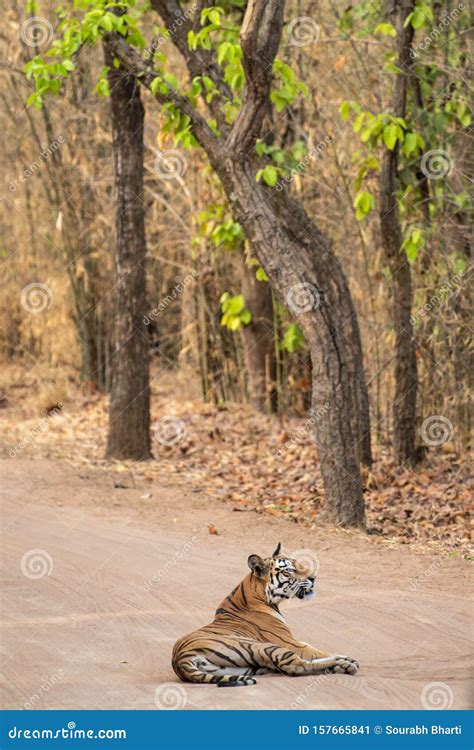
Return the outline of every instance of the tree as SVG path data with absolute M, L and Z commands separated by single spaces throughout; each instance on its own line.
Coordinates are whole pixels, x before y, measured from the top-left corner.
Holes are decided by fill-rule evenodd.
M 240 42 L 227 42 L 228 53 L 232 58 L 228 65 L 234 65 L 240 48 L 245 81 L 241 101 L 237 104 L 212 49 L 200 49 L 191 36 L 192 50 L 188 44 L 188 33 L 194 33 L 192 24 L 184 17 L 178 2 L 154 0 L 153 6 L 163 18 L 173 42 L 184 56 L 194 86 L 191 97 L 180 93 L 167 76 L 156 71 L 121 34 L 108 35 L 108 43 L 123 66 L 149 88 L 159 103 L 179 114 L 185 139 L 194 138 L 204 149 L 223 186 L 237 221 L 241 224 L 255 254 L 277 292 L 287 303 L 302 327 L 311 352 L 313 368 L 313 420 L 316 427 L 316 440 L 326 494 L 327 517 L 343 526 L 364 524 L 364 506 L 358 461 L 361 438 L 355 419 L 362 386 L 360 342 L 345 338 L 354 311 L 344 273 L 328 242 L 300 204 L 285 191 L 274 191 L 276 168 L 256 153 L 257 140 L 263 136 L 265 118 L 269 111 L 274 66 L 281 36 L 285 3 L 281 0 L 251 0 L 248 4 L 240 32 Z M 191 100 L 206 91 L 196 78 L 198 71 L 206 86 L 215 90 L 216 96 L 206 97 L 213 121 L 208 122 Z M 206 38 L 220 25 L 216 8 L 204 12 Z M 226 119 L 226 104 L 236 108 L 236 115 Z M 184 21 L 178 26 L 175 22 L 178 16 Z
M 393 410 L 393 437 L 395 458 L 401 464 L 414 465 L 418 459 L 416 440 L 417 417 L 416 406 L 418 384 L 415 340 L 411 316 L 413 301 L 412 278 L 410 263 L 403 249 L 403 234 L 399 218 L 398 199 L 399 143 L 397 138 L 393 146 L 387 135 L 388 145 L 383 156 L 380 180 L 380 219 L 382 244 L 391 275 L 392 293 L 392 316 L 395 333 L 395 396 Z M 400 72 L 396 74 L 391 109 L 393 116 L 405 120 L 407 95 L 412 59 L 410 55 L 414 29 L 411 23 L 405 23 L 415 6 L 414 0 L 389 0 L 387 10 L 397 32 L 397 66 Z M 391 124 L 395 134 L 396 124 Z
M 106 455 L 111 458 L 144 460 L 150 457 L 150 428 L 149 349 L 149 342 L 144 321 L 147 310 L 146 279 L 146 252 L 143 195 L 143 141 L 144 109 L 141 101 L 139 84 L 134 76 L 114 66 L 114 55 L 105 43 L 105 59 L 110 93 L 115 183 L 116 236 L 115 241 L 115 307 L 114 344 L 112 358 L 112 377 L 109 412 L 109 430 Z

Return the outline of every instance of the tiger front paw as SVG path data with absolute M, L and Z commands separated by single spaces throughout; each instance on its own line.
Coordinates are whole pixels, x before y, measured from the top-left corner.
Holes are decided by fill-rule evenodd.
M 359 665 L 358 661 L 350 657 L 338 655 L 333 657 L 336 662 L 332 670 L 336 673 L 354 674 L 358 671 Z

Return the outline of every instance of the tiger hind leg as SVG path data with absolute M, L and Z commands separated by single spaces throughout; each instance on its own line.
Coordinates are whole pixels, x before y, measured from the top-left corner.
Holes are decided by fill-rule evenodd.
M 218 687 L 226 687 L 243 686 L 256 684 L 256 680 L 252 676 L 257 673 L 262 674 L 265 670 L 255 669 L 246 667 L 226 666 L 221 666 L 214 664 L 208 657 L 195 657 L 186 664 L 182 664 L 180 670 L 180 675 L 184 681 L 211 684 L 217 684 Z

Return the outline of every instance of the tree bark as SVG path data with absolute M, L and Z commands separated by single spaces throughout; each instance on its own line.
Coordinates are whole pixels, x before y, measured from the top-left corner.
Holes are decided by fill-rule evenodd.
M 393 150 L 386 149 L 382 164 L 380 183 L 380 220 L 383 251 L 391 273 L 392 299 L 392 320 L 395 332 L 395 395 L 393 407 L 393 439 L 395 460 L 402 465 L 414 465 L 419 457 L 416 445 L 416 403 L 418 383 L 415 342 L 411 314 L 413 299 L 411 269 L 408 261 L 401 248 L 403 240 L 396 197 L 398 164 L 398 142 Z M 387 11 L 397 29 L 398 66 L 402 72 L 396 76 L 391 110 L 395 116 L 405 118 L 407 89 L 410 75 L 410 52 L 414 28 L 409 24 L 404 28 L 405 20 L 414 7 L 414 0 L 388 0 Z
M 113 66 L 113 54 L 105 44 L 105 60 L 110 69 L 108 76 L 110 90 L 116 205 L 115 272 L 115 309 L 114 344 L 111 364 L 112 378 L 110 399 L 107 456 L 111 458 L 143 460 L 150 458 L 150 434 L 149 347 L 144 320 L 147 311 L 145 257 L 146 253 L 144 219 L 143 182 L 143 138 L 144 110 L 141 102 L 139 85 L 134 75 Z
M 253 250 L 269 277 L 273 287 L 283 301 L 294 300 L 300 295 L 299 304 L 293 307 L 293 313 L 304 332 L 311 356 L 313 373 L 312 412 L 308 422 L 315 428 L 316 442 L 326 496 L 326 517 L 333 523 L 343 526 L 361 526 L 366 522 L 357 448 L 358 435 L 354 436 L 353 429 L 350 360 L 346 338 L 337 311 L 341 309 L 341 267 L 335 262 L 328 243 L 318 232 L 300 205 L 296 204 L 289 196 L 277 197 L 274 191 L 255 181 L 256 165 L 249 156 L 245 163 L 240 156 L 227 154 L 225 172 L 220 168 L 220 175 L 237 219 L 242 225 Z
M 242 327 L 241 332 L 245 363 L 248 379 L 248 395 L 250 403 L 255 410 L 260 411 L 276 412 L 278 403 L 276 387 L 276 368 L 275 345 L 273 326 L 273 304 L 270 283 L 257 280 L 255 276 L 255 268 L 251 268 L 247 265 L 245 255 L 241 253 L 241 290 L 246 302 L 246 307 L 250 310 L 252 317 L 250 324 Z

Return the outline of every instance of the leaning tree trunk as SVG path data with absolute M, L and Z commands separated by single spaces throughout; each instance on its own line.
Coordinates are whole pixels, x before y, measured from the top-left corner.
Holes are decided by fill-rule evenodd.
M 114 344 L 111 365 L 112 378 L 110 399 L 107 456 L 111 458 L 144 460 L 150 458 L 150 435 L 149 347 L 144 321 L 147 310 L 146 292 L 144 207 L 143 196 L 143 134 L 144 114 L 138 82 L 134 76 L 113 66 L 113 53 L 105 46 L 105 62 L 110 68 L 108 76 L 110 88 L 116 208 L 115 273 L 115 307 Z
M 340 265 L 335 262 L 328 243 L 315 229 L 302 207 L 286 195 L 278 194 L 255 180 L 257 165 L 249 155 L 244 161 L 243 154 L 237 150 L 221 161 L 215 151 L 209 156 L 222 181 L 236 218 L 243 227 L 253 250 L 269 277 L 273 287 L 301 325 L 311 354 L 313 377 L 312 407 L 309 425 L 313 426 L 326 496 L 326 518 L 341 526 L 363 526 L 365 521 L 364 503 L 357 448 L 359 434 L 353 434 L 353 402 L 351 376 L 351 359 L 339 311 L 345 308 L 347 300 L 342 299 L 341 289 L 349 289 Z
M 414 465 L 418 459 L 416 444 L 416 404 L 418 379 L 417 374 L 416 349 L 411 314 L 413 299 L 411 269 L 408 260 L 401 248 L 403 240 L 396 197 L 398 165 L 398 143 L 392 151 L 386 149 L 382 164 L 380 183 L 380 219 L 382 243 L 385 257 L 391 273 L 392 301 L 392 320 L 395 332 L 395 395 L 393 407 L 393 437 L 395 458 L 399 464 Z M 414 7 L 414 0 L 388 0 L 387 10 L 397 29 L 398 60 L 397 65 L 402 72 L 396 76 L 392 105 L 393 115 L 404 118 L 406 113 L 407 86 L 409 81 L 411 60 L 410 53 L 414 29 L 410 23 L 404 28 L 405 20 Z
M 364 525 L 364 504 L 358 458 L 359 428 L 355 435 L 353 385 L 355 360 L 350 354 L 344 332 L 344 316 L 339 313 L 345 302 L 343 288 L 349 292 L 341 267 L 335 260 L 328 243 L 315 228 L 303 209 L 285 191 L 281 194 L 256 180 L 256 173 L 262 165 L 255 152 L 256 139 L 261 137 L 265 117 L 269 111 L 273 61 L 278 51 L 283 24 L 284 0 L 248 0 L 240 35 L 245 75 L 245 86 L 240 109 L 231 127 L 227 125 L 223 114 L 218 109 L 218 97 L 213 97 L 211 105 L 222 135 L 217 138 L 202 115 L 193 106 L 189 99 L 173 89 L 162 90 L 153 86 L 156 98 L 162 103 L 171 102 L 190 119 L 192 132 L 206 152 L 210 162 L 222 183 L 236 219 L 242 226 L 254 253 L 269 277 L 272 286 L 290 308 L 303 329 L 311 354 L 313 369 L 313 410 L 307 425 L 315 427 L 316 441 L 325 491 L 327 517 L 337 524 L 345 526 Z M 174 0 L 152 0 L 152 6 L 159 11 L 169 28 L 173 26 L 173 43 L 182 51 L 192 77 L 197 68 L 211 76 L 222 92 L 226 88 L 212 59 L 205 53 L 193 54 L 187 43 L 187 27 L 175 28 L 173 10 L 178 7 Z M 124 39 L 115 35 L 109 39 L 114 51 L 127 69 L 139 75 L 143 84 L 150 88 L 156 76 Z
M 271 288 L 268 282 L 256 280 L 255 269 L 247 265 L 245 255 L 241 253 L 241 290 L 252 316 L 251 322 L 241 328 L 241 335 L 244 352 L 244 357 L 248 378 L 248 395 L 250 403 L 255 410 L 262 411 L 275 412 L 277 408 L 276 369 L 275 345 L 273 325 L 273 305 Z

